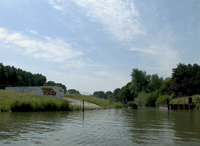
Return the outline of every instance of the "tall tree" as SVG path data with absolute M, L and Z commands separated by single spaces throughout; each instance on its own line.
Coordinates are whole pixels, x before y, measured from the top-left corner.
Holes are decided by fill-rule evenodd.
M 160 89 L 161 85 L 162 87 L 163 78 L 158 76 L 158 74 L 153 74 L 152 76 L 151 74 L 151 79 L 147 86 L 147 92 L 150 93 L 155 91 L 159 89 Z
M 128 83 L 123 87 L 122 88 L 119 92 L 118 95 L 119 95 L 118 98 L 119 101 L 125 104 L 127 104 L 128 101 L 133 101 L 135 96 L 135 95 L 131 93 L 130 88 L 131 82 Z
M 98 98 L 107 99 L 106 95 L 105 95 L 104 91 L 95 91 L 93 94 L 93 96 Z
M 7 83 L 8 76 L 6 72 L 3 64 L 1 62 L 0 65 L 0 88 L 3 89 L 6 87 Z
M 79 94 L 81 93 L 77 90 L 73 89 L 70 89 L 66 92 L 69 94 Z
M 200 66 L 196 64 L 193 65 L 193 66 L 190 64 L 186 65 L 181 63 L 177 65 L 177 68 L 174 68 L 172 71 L 172 83 L 175 87 L 175 94 L 178 96 L 188 96 L 196 94 L 199 94 L 200 88 L 199 90 L 200 84 Z
M 147 75 L 145 71 L 142 71 L 137 69 L 133 69 L 131 76 L 132 76 L 132 79 L 130 87 L 132 93 L 138 93 L 144 90 L 145 92 L 147 89 L 147 85 L 149 84 L 151 77 L 150 75 Z
M 161 93 L 161 94 L 165 94 L 170 95 L 175 91 L 175 88 L 173 84 L 172 85 L 172 81 L 171 78 L 166 78 L 165 80 L 164 78 L 162 85 L 160 89 Z
M 111 91 L 107 91 L 105 94 L 107 99 L 109 97 L 113 94 L 112 93 Z

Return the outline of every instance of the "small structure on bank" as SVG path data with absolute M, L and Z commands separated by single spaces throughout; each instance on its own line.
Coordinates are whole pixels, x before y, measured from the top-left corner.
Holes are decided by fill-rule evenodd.
M 52 96 L 58 98 L 63 98 L 64 96 L 64 91 L 61 87 L 53 86 L 36 86 L 34 87 L 6 87 L 5 91 L 6 89 L 6 91 L 15 92 L 27 93 L 34 94 L 43 95 L 47 95 Z
M 166 104 L 161 104 L 160 103 L 159 108 L 171 110 L 176 109 L 193 109 L 197 106 L 192 102 L 192 98 L 190 96 L 188 99 L 188 104 L 169 104 L 169 100 L 167 97 L 166 102 Z

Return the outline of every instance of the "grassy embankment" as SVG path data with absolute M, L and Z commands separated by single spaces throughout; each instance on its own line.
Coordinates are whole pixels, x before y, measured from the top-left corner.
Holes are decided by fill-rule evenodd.
M 169 103 L 172 104 L 188 104 L 188 97 L 180 97 L 182 98 L 177 98 L 171 99 Z M 196 109 L 199 110 L 200 110 L 200 95 L 195 95 L 191 96 L 192 98 L 192 102 L 196 105 Z
M 70 105 L 68 101 L 61 99 L 49 96 L 35 95 L 36 94 L 21 93 L 9 92 L 4 90 L 0 90 L 0 112 L 15 111 L 66 111 L 77 110 L 81 110 L 81 107 L 79 106 L 74 106 Z M 114 103 L 112 104 L 110 103 L 106 100 L 101 99 L 90 96 L 74 94 L 70 95 L 71 94 L 68 94 L 64 97 L 77 99 L 79 100 L 83 100 L 83 99 L 87 102 L 96 104 L 104 108 L 118 108 L 122 107 L 122 104 L 120 103 Z
M 65 100 L 56 98 L 54 97 L 38 95 L 24 93 L 20 93 L 10 92 L 4 90 L 0 90 L 0 112 L 13 111 L 67 111 L 71 110 L 70 107 L 69 102 Z
M 170 100 L 170 104 L 188 104 L 188 97 L 183 97 L 179 98 L 175 98 Z M 192 101 L 197 105 L 199 105 L 200 99 L 200 95 L 192 95 L 194 96 L 190 96 L 192 97 Z
M 107 100 L 102 99 L 91 96 L 78 94 L 65 94 L 65 97 L 70 98 L 81 100 L 83 100 L 90 103 L 93 103 L 104 108 L 122 108 L 123 105 L 120 103 L 111 103 Z
M 141 106 L 155 106 L 159 107 L 159 104 L 166 104 L 166 100 L 168 97 L 169 101 L 169 104 L 188 104 L 188 96 L 180 97 L 176 97 L 175 94 L 167 95 L 159 95 L 159 93 L 160 92 L 156 91 L 155 92 L 147 94 L 148 93 L 141 92 L 135 100 L 134 102 L 138 105 Z M 192 101 L 196 104 L 197 109 L 199 109 L 200 105 L 200 95 L 194 95 L 189 97 L 192 97 Z

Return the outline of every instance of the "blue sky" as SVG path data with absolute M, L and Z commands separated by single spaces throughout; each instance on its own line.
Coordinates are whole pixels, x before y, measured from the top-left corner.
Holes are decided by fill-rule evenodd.
M 156 0 L 152 1 L 140 0 L 52 0 L 0 0 L 0 61 L 5 65 L 10 65 L 34 73 L 40 73 L 46 76 L 48 81 L 52 80 L 58 83 L 65 84 L 68 89 L 74 89 L 91 94 L 95 91 L 112 91 L 123 86 L 131 80 L 131 73 L 133 68 L 137 68 L 140 70 L 144 70 L 149 74 L 157 74 L 161 77 L 171 77 L 172 69 L 176 67 L 178 63 L 191 64 L 196 63 L 200 65 L 200 0 L 170 0 L 164 1 Z

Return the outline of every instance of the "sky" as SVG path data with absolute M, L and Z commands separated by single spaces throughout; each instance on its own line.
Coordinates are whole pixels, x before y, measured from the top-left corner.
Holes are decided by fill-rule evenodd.
M 172 69 L 177 67 L 178 63 L 191 64 L 196 63 L 200 65 L 200 0 L 161 0 L 98 0 L 16 0 L 0 0 L 0 61 L 4 65 L 8 65 L 16 67 L 32 73 L 38 73 L 46 76 L 47 81 L 52 81 L 64 84 L 69 89 L 75 89 L 84 94 L 93 94 L 94 91 L 113 91 L 117 88 L 121 88 L 131 81 L 131 74 L 133 69 L 137 68 L 150 74 L 158 74 L 159 77 L 171 77 Z

